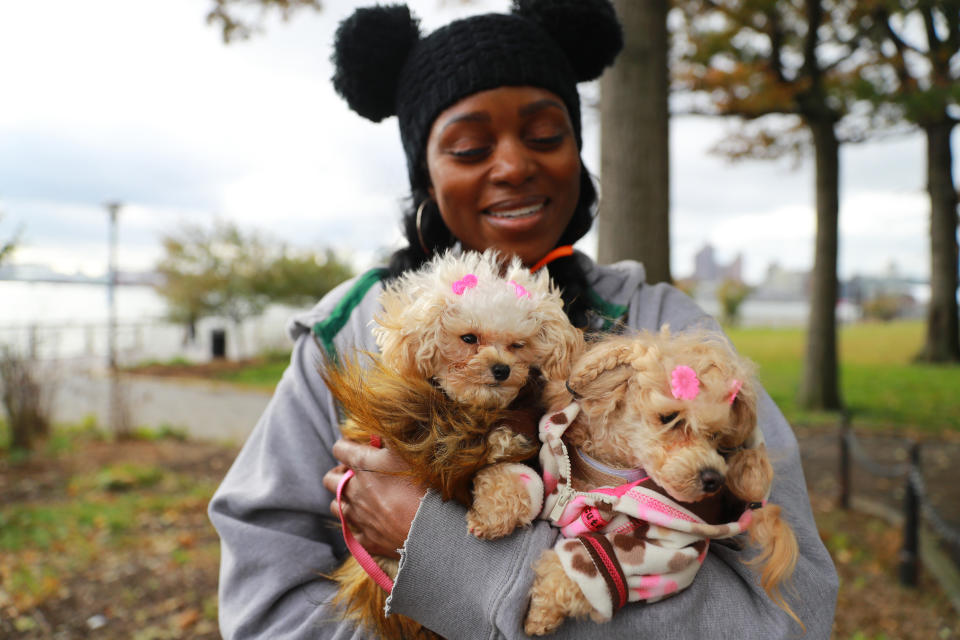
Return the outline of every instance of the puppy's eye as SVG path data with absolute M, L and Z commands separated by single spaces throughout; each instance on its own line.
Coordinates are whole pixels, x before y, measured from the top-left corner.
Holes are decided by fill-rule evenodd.
M 670 423 L 675 420 L 678 416 L 678 412 L 673 412 L 668 414 L 660 414 L 659 417 L 661 423 L 665 425 Z
M 524 348 L 525 344 L 523 343 L 518 342 L 510 345 L 511 349 L 518 350 Z
M 477 335 L 470 333 L 461 336 L 460 337 L 463 342 L 469 344 L 476 344 L 478 341 Z

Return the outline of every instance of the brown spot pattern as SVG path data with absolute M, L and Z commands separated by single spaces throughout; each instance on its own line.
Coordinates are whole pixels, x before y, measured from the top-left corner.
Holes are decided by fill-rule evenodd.
M 697 555 L 686 553 L 676 552 L 667 564 L 671 572 L 675 572 L 685 568 L 697 560 Z
M 612 540 L 612 544 L 618 551 L 618 555 L 623 563 L 636 566 L 642 564 L 644 560 L 646 549 L 646 542 L 643 538 L 632 535 L 616 534 Z
M 651 525 L 648 521 L 644 520 L 631 519 L 632 523 L 633 523 L 637 526 L 632 530 L 631 535 L 641 538 L 647 539 L 649 538 L 648 533 Z
M 558 425 L 562 425 L 567 423 L 567 418 L 565 414 L 561 412 L 559 412 L 550 417 L 550 421 Z
M 565 552 L 572 553 L 576 553 L 577 550 L 581 548 L 581 544 L 575 539 L 570 539 L 562 543 L 562 547 Z
M 576 553 L 572 559 L 572 569 L 589 577 L 596 577 L 598 574 L 597 568 L 589 557 L 584 553 Z

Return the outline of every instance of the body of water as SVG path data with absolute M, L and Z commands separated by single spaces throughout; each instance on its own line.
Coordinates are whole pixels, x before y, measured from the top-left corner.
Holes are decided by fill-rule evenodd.
M 25 325 L 61 325 L 67 323 L 105 323 L 108 319 L 108 298 L 106 285 L 17 281 L 0 281 L 0 326 Z M 166 311 L 164 300 L 150 286 L 138 285 L 115 286 L 115 299 L 118 322 L 162 320 Z
M 105 362 L 109 347 L 107 327 L 109 316 L 107 289 L 106 285 L 13 281 L 0 281 L 0 345 L 9 345 L 42 359 L 85 359 L 92 363 Z M 261 316 L 245 321 L 239 328 L 222 318 L 205 318 L 198 323 L 195 340 L 186 340 L 185 326 L 166 322 L 166 302 L 149 285 L 125 285 L 114 288 L 117 325 L 116 344 L 120 363 L 127 364 L 183 357 L 197 362 L 210 359 L 213 330 L 227 330 L 227 356 L 233 358 L 254 355 L 267 349 L 289 348 L 285 330 L 286 321 L 295 310 L 280 306 L 271 307 Z

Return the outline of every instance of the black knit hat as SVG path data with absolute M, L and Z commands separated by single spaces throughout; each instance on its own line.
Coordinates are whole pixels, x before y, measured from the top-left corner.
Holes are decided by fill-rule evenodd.
M 418 173 L 424 169 L 425 146 L 433 121 L 445 109 L 467 95 L 502 86 L 533 86 L 547 89 L 562 99 L 571 117 L 578 147 L 581 143 L 580 103 L 576 83 L 597 78 L 612 62 L 623 45 L 621 28 L 609 0 L 513 0 L 512 13 L 479 15 L 455 21 L 421 39 L 418 22 L 404 5 L 364 7 L 342 22 L 337 30 L 333 61 L 335 66 L 334 87 L 355 112 L 375 122 L 397 114 L 411 183 L 416 186 Z

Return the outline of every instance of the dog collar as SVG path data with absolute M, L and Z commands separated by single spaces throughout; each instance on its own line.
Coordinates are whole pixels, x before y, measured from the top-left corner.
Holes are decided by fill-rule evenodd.
M 584 464 L 597 473 L 613 477 L 619 480 L 618 484 L 624 484 L 633 483 L 648 476 L 642 468 L 624 469 L 614 468 L 599 461 L 593 458 L 578 448 L 576 448 L 571 453 L 572 458 L 574 453 Z

